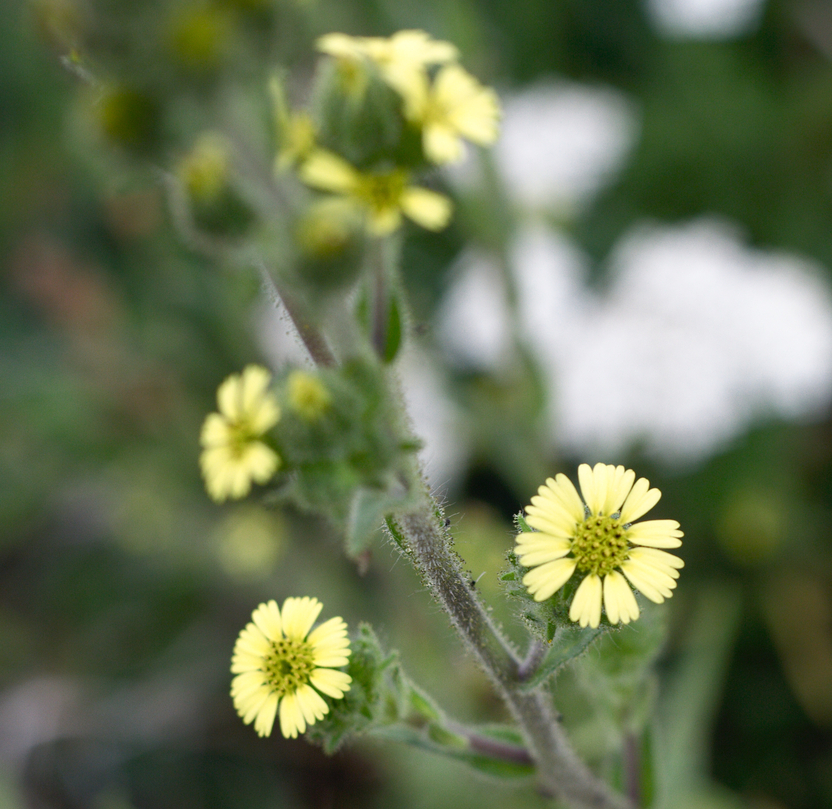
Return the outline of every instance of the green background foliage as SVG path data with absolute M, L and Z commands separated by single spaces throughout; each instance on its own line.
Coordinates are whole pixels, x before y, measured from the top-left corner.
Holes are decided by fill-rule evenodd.
M 707 212 L 739 222 L 755 247 L 798 252 L 832 269 L 832 63 L 817 42 L 832 42 L 832 25 L 809 32 L 805 14 L 786 0 L 769 0 L 756 30 L 727 41 L 687 41 L 659 36 L 636 0 L 431 0 L 414 5 L 356 0 L 217 0 L 213 2 L 11 1 L 0 4 L 0 253 L 4 268 L 0 316 L 0 802 L 9 807 L 121 809 L 303 807 L 476 807 L 541 805 L 528 783 L 487 781 L 453 760 L 420 749 L 373 739 L 343 747 L 331 758 L 305 742 L 259 738 L 235 716 L 228 693 L 230 652 L 237 634 L 262 599 L 315 595 L 354 629 L 368 620 L 381 640 L 362 635 L 367 658 L 399 649 L 385 676 L 399 677 L 399 700 L 415 682 L 446 712 L 463 720 L 499 724 L 510 720 L 407 564 L 379 534 L 366 554 L 363 535 L 352 545 L 358 563 L 343 553 L 346 512 L 327 520 L 290 506 L 209 502 L 198 473 L 198 432 L 222 379 L 261 357 L 252 317 L 262 297 L 257 275 L 194 251 L 174 228 L 159 175 L 177 164 L 201 130 L 236 121 L 253 167 L 274 157 L 267 78 L 287 65 L 289 95 L 298 95 L 314 70 L 313 38 L 330 30 L 382 35 L 415 26 L 457 43 L 470 70 L 504 90 L 520 90 L 549 75 L 619 88 L 638 105 L 642 131 L 621 175 L 565 226 L 591 258 L 601 284 L 605 259 L 620 236 L 638 221 L 681 222 Z M 623 728 L 637 727 L 655 781 L 675 788 L 654 796 L 668 807 L 799 809 L 832 806 L 832 509 L 832 424 L 827 416 L 811 422 L 761 421 L 713 458 L 693 466 L 660 465 L 636 450 L 608 462 L 629 464 L 664 491 L 656 516 L 679 519 L 686 533 L 682 584 L 660 617 L 650 610 L 635 626 L 607 634 L 567 668 L 552 658 L 560 711 L 579 751 L 603 770 Z M 510 379 L 447 369 L 456 403 L 465 411 L 475 443 L 471 460 L 445 496 L 461 555 L 509 633 L 522 638 L 499 580 L 512 539 L 513 519 L 545 476 L 588 460 L 544 451 L 541 382 L 531 360 L 518 363 Z M 431 346 L 430 322 L 448 281 L 448 268 L 468 241 L 503 250 L 512 217 L 497 194 L 478 200 L 456 199 L 458 217 L 442 235 L 406 230 L 403 271 L 411 308 L 404 330 Z M 383 413 L 330 457 L 349 488 L 362 484 L 370 512 L 385 495 L 374 478 L 389 416 Z M 211 231 L 280 246 L 286 226 L 279 216 L 252 233 L 249 214 L 265 204 L 253 180 Z M 368 401 L 350 398 L 355 377 L 332 380 L 345 389 L 332 420 L 361 411 Z M 290 434 L 295 463 L 328 422 Z M 647 648 L 658 621 L 667 620 L 670 639 L 662 649 Z M 107 78 L 104 88 L 86 85 L 86 70 Z M 353 700 L 393 698 L 356 691 Z

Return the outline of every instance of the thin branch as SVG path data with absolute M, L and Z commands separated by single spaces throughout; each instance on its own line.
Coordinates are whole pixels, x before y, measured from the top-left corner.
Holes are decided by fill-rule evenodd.
M 545 656 L 547 651 L 546 645 L 539 639 L 535 637 L 531 641 L 526 657 L 518 667 L 517 676 L 520 681 L 527 681 L 535 672 Z
M 295 328 L 304 346 L 315 363 L 324 367 L 333 367 L 338 364 L 337 360 L 320 331 L 303 312 L 303 308 L 298 300 L 286 289 L 278 288 L 265 265 L 260 259 L 254 263 L 260 274 L 264 291 L 276 307 L 282 305 Z
M 490 758 L 522 765 L 534 765 L 534 760 L 525 747 L 507 742 L 500 741 L 492 737 L 482 735 L 463 725 L 448 722 L 448 729 L 466 738 L 471 749 Z

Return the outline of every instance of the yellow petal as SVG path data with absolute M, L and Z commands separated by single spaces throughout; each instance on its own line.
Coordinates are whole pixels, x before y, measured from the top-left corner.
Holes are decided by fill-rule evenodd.
M 360 174 L 349 163 L 333 153 L 323 150 L 314 150 L 302 165 L 299 172 L 301 180 L 310 186 L 323 190 L 348 194 L 356 191 L 360 184 Z
M 415 187 L 409 187 L 403 192 L 401 200 L 401 207 L 405 214 L 415 222 L 428 229 L 436 231 L 443 229 L 449 222 L 453 208 L 447 197 L 427 189 Z
M 591 626 L 596 629 L 600 622 L 602 602 L 602 584 L 599 576 L 591 574 L 585 577 L 575 592 L 569 614 L 570 620 L 578 622 L 581 627 Z

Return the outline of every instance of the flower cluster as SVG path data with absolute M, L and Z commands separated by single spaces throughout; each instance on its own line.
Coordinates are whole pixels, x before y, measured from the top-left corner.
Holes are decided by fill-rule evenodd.
M 352 79 L 353 92 L 360 95 L 369 75 L 378 75 L 400 98 L 402 120 L 421 133 L 423 155 L 431 163 L 442 164 L 458 161 L 464 154 L 463 139 L 481 145 L 491 145 L 497 139 L 500 108 L 495 92 L 483 86 L 457 63 L 458 51 L 451 43 L 434 40 L 423 31 L 405 30 L 388 37 L 353 37 L 339 33 L 326 34 L 317 41 L 318 50 L 337 60 Z M 341 156 L 314 144 L 314 128 L 309 118 L 283 113 L 283 146 L 276 161 L 279 167 L 297 165 L 300 179 L 312 188 L 334 194 L 334 199 L 327 200 L 327 213 L 336 218 L 361 221 L 372 235 L 384 235 L 400 227 L 404 216 L 429 230 L 442 230 L 451 217 L 451 201 L 438 193 L 413 185 L 409 170 L 399 165 L 383 165 L 378 169 L 359 169 Z
M 481 145 L 490 145 L 497 139 L 500 108 L 495 91 L 483 86 L 457 63 L 458 51 L 451 43 L 433 40 L 422 30 L 404 30 L 387 39 L 375 37 L 352 37 L 336 33 L 321 37 L 317 42 L 319 50 L 340 59 L 355 62 L 365 61 L 374 65 L 382 77 L 403 98 L 405 118 L 421 128 L 425 155 L 434 163 L 441 164 L 457 161 L 463 157 L 462 138 Z M 439 65 L 436 75 L 431 78 L 428 68 Z
M 662 549 L 681 547 L 679 523 L 672 520 L 652 520 L 634 523 L 657 504 L 661 494 L 644 478 L 636 479 L 634 471 L 599 463 L 593 468 L 584 463 L 577 469 L 583 500 L 572 483 L 563 473 L 547 480 L 526 509 L 526 522 L 536 531 L 518 534 L 516 551 L 520 564 L 532 570 L 523 577 L 523 583 L 538 602 L 549 598 L 577 572 L 583 577 L 574 594 L 569 613 L 570 620 L 596 628 L 601 621 L 602 604 L 610 623 L 627 623 L 639 617 L 639 608 L 628 582 L 650 600 L 660 603 L 671 596 L 684 561 Z
M 274 600 L 259 605 L 252 614 L 252 620 L 241 632 L 234 647 L 231 672 L 236 675 L 232 680 L 231 693 L 236 710 L 246 724 L 254 722 L 254 728 L 260 737 L 270 735 L 278 714 L 282 736 L 294 739 L 330 711 L 321 693 L 338 700 L 350 689 L 351 677 L 336 668 L 346 665 L 351 651 L 345 622 L 339 617 L 332 618 L 311 630 L 323 605 L 315 598 L 286 598 L 281 611 Z
M 228 498 L 242 498 L 249 492 L 252 482 L 265 483 L 275 474 L 280 462 L 278 454 L 262 440 L 264 434 L 276 424 L 280 417 L 280 409 L 275 396 L 267 391 L 271 378 L 267 370 L 259 366 L 251 365 L 245 368 L 241 375 L 231 375 L 219 387 L 217 395 L 219 413 L 211 413 L 205 418 L 200 438 L 203 449 L 199 460 L 208 492 L 214 500 L 223 501 Z

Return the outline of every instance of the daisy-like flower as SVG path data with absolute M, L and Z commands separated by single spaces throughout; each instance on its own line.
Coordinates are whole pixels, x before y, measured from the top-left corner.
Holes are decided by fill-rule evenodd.
M 517 538 L 517 556 L 521 563 L 532 570 L 524 576 L 523 583 L 538 602 L 549 598 L 577 572 L 584 577 L 573 596 L 569 617 L 583 626 L 599 626 L 603 606 L 610 623 L 627 623 L 638 618 L 639 608 L 628 582 L 650 600 L 660 603 L 671 596 L 684 561 L 662 549 L 680 547 L 683 534 L 677 521 L 669 520 L 652 520 L 634 523 L 657 503 L 661 495 L 645 478 L 636 479 L 633 470 L 599 463 L 593 468 L 586 464 L 579 466 L 578 473 L 583 500 L 570 480 L 563 473 L 548 479 L 526 509 L 526 523 L 537 531 L 521 533 Z
M 449 42 L 435 40 L 422 30 L 402 30 L 388 38 L 374 37 L 353 37 L 340 33 L 330 33 L 318 39 L 317 48 L 322 52 L 348 62 L 357 62 L 368 60 L 375 64 L 384 80 L 407 99 L 414 86 L 425 73 L 428 66 L 451 62 L 458 57 L 458 49 Z
M 413 84 L 411 92 L 405 96 L 405 116 L 422 128 L 424 154 L 432 161 L 439 164 L 454 162 L 463 157 L 462 137 L 480 145 L 490 145 L 497 139 L 500 108 L 496 92 L 483 86 L 459 65 L 452 64 L 441 67 L 431 85 L 426 75 L 422 75 Z
M 447 225 L 452 211 L 450 201 L 442 195 L 424 188 L 410 185 L 408 173 L 400 168 L 385 172 L 365 173 L 359 171 L 342 158 L 330 152 L 318 149 L 314 151 L 300 167 L 300 177 L 307 184 L 315 188 L 336 193 L 338 202 L 337 208 L 344 216 L 360 215 L 370 233 L 378 236 L 388 234 L 401 226 L 403 214 L 428 230 L 440 230 Z M 329 209 L 334 215 L 337 211 L 330 203 Z
M 200 464 L 208 493 L 215 500 L 222 501 L 228 498 L 240 498 L 249 493 L 252 481 L 262 484 L 271 478 L 279 466 L 279 456 L 260 438 L 279 421 L 280 411 L 276 397 L 267 390 L 271 377 L 268 371 L 260 366 L 250 365 L 245 368 L 241 375 L 231 375 L 220 385 L 217 395 L 219 412 L 207 415 L 199 438 L 203 448 L 200 458 Z
M 252 620 L 241 632 L 236 642 L 232 658 L 231 672 L 236 675 L 232 680 L 231 693 L 235 708 L 246 725 L 254 721 L 254 728 L 260 737 L 270 735 L 278 711 L 281 732 L 285 738 L 295 738 L 329 712 L 329 706 L 319 692 L 338 700 L 350 689 L 351 677 L 336 668 L 347 664 L 350 653 L 347 625 L 340 617 L 332 618 L 310 631 L 322 608 L 322 604 L 315 598 L 286 598 L 281 611 L 274 600 L 259 605 L 252 614 Z

